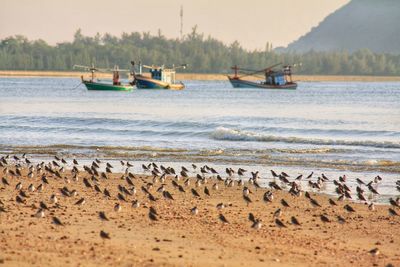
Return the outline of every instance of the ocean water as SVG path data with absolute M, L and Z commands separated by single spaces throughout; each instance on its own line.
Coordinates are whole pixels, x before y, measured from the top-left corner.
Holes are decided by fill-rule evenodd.
M 98 157 L 122 159 L 134 162 L 156 161 L 179 165 L 193 162 L 215 165 L 223 170 L 227 166 L 246 166 L 251 170 L 260 170 L 266 178 L 270 178 L 269 169 L 288 170 L 294 174 L 312 171 L 328 173 L 334 178 L 343 173 L 369 181 L 377 175 L 387 177 L 383 187 L 386 194 L 397 195 L 394 182 L 400 178 L 400 83 L 392 82 L 367 83 L 363 82 L 340 82 L 300 83 L 296 91 L 279 91 L 255 89 L 233 89 L 227 81 L 185 81 L 187 88 L 182 91 L 154 90 L 135 90 L 131 92 L 111 92 L 87 91 L 77 78 L 0 78 L 0 155 L 26 152 L 40 158 L 56 153 L 71 157 L 85 158 Z

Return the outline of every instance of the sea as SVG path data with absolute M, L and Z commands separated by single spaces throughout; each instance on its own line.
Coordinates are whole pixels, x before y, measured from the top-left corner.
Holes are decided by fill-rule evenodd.
M 400 82 L 300 82 L 297 90 L 240 89 L 231 87 L 228 81 L 184 81 L 186 89 L 181 91 L 159 90 L 134 90 L 130 92 L 98 91 L 89 91 L 75 78 L 0 78 L 0 155 L 24 153 L 38 161 L 52 158 L 56 154 L 70 159 L 75 158 L 87 163 L 96 158 L 108 159 L 118 165 L 120 159 L 134 164 L 133 171 L 142 172 L 141 163 L 154 162 L 177 167 L 208 164 L 226 176 L 225 168 L 245 168 L 250 178 L 250 171 L 258 171 L 264 184 L 273 179 L 270 170 L 285 171 L 293 178 L 301 174 L 305 177 L 313 172 L 312 182 L 324 173 L 331 181 L 345 174 L 349 184 L 356 187 L 356 177 L 368 183 L 379 175 L 383 180 L 377 185 L 380 195 L 369 196 L 380 201 L 400 194 L 395 184 L 400 178 Z M 329 182 L 324 190 L 333 194 L 334 187 Z

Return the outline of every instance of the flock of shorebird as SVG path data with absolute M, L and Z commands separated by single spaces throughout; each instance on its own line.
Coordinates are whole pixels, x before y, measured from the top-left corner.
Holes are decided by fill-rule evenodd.
M 68 189 L 68 183 L 82 181 L 86 188 L 94 190 L 108 199 L 116 201 L 114 208 L 115 212 L 121 211 L 122 207 L 120 203 L 132 202 L 132 208 L 139 208 L 142 204 L 136 196 L 140 190 L 149 203 L 154 203 L 163 198 L 171 201 L 175 200 L 172 190 L 190 194 L 195 198 L 200 200 L 204 196 L 211 196 L 212 191 L 222 190 L 219 187 L 241 187 L 243 200 L 248 207 L 253 201 L 252 190 L 262 189 L 259 183 L 259 172 L 252 172 L 246 177 L 247 170 L 240 168 L 236 170 L 227 167 L 224 174 L 220 174 L 213 168 L 206 165 L 199 167 L 193 163 L 189 169 L 183 166 L 177 172 L 174 168 L 152 163 L 141 165 L 146 177 L 136 175 L 131 172 L 132 164 L 127 161 L 120 161 L 121 167 L 126 170 L 121 177 L 122 184 L 118 184 L 118 193 L 113 197 L 105 184 L 114 168 L 110 163 L 96 159 L 89 165 L 80 165 L 75 158 L 70 165 L 64 158 L 55 156 L 53 160 L 46 163 L 33 164 L 25 155 L 21 157 L 8 155 L 0 158 L 1 182 L 3 186 L 0 191 L 10 188 L 14 185 L 16 193 L 15 200 L 18 204 L 27 205 L 27 200 L 32 192 L 42 192 L 47 184 L 59 182 L 63 186 L 59 188 L 59 192 L 53 192 L 48 200 L 44 200 L 32 205 L 38 209 L 33 216 L 40 218 L 45 217 L 45 213 L 50 209 L 60 207 L 60 196 L 67 197 L 72 197 L 80 195 L 77 191 Z M 305 196 L 312 207 L 323 207 L 313 196 L 302 188 L 300 180 L 307 180 L 310 190 L 320 190 L 326 182 L 331 181 L 336 186 L 335 190 L 338 196 L 337 201 L 329 197 L 329 205 L 337 207 L 342 200 L 355 198 L 359 201 L 368 204 L 369 210 L 375 210 L 374 202 L 369 202 L 365 194 L 378 195 L 377 186 L 382 179 L 379 175 L 368 183 L 357 178 L 358 184 L 354 193 L 346 184 L 346 175 L 341 176 L 338 180 L 332 180 L 323 174 L 316 178 L 313 172 L 307 176 L 299 175 L 290 181 L 290 176 L 286 172 L 277 173 L 271 169 L 271 174 L 274 179 L 268 183 L 268 188 L 264 188 L 263 201 L 269 203 L 274 202 L 274 192 L 288 188 L 288 192 L 295 197 Z M 273 213 L 274 221 L 277 227 L 286 228 L 288 224 L 281 220 L 282 209 L 291 205 L 288 201 L 283 198 L 279 200 L 282 206 Z M 390 197 L 388 210 L 389 216 L 399 216 L 400 198 L 394 199 Z M 262 226 L 262 220 L 249 213 L 248 217 L 252 228 L 259 230 Z M 148 205 L 148 218 L 152 221 L 160 220 L 159 214 L 153 205 Z M 220 203 L 215 206 L 219 211 L 218 219 L 225 224 L 229 224 L 229 220 L 224 216 L 222 212 L 226 204 Z M 320 220 L 324 223 L 329 223 L 335 221 L 326 214 L 320 214 Z M 6 200 L 0 200 L 0 214 L 8 211 Z M 109 221 L 108 217 L 104 211 L 98 211 L 98 218 L 103 221 Z M 58 217 L 52 216 L 52 223 L 58 226 L 65 225 Z M 343 209 L 350 213 L 357 212 L 350 204 L 344 204 Z M 293 215 L 290 224 L 294 226 L 300 226 L 301 222 Z M 80 207 L 86 203 L 86 199 L 82 197 L 74 203 Z M 99 236 L 104 239 L 110 239 L 110 234 L 102 230 Z M 196 206 L 187 211 L 195 216 L 200 212 Z M 338 214 L 336 219 L 339 223 L 345 223 L 346 219 Z M 400 179 L 394 184 L 400 192 Z M 376 254 L 380 251 L 370 250 L 371 254 Z M 35 185 L 36 180 L 40 178 L 40 184 Z M 167 182 L 173 186 L 168 186 Z M 67 176 L 68 171 L 71 175 Z

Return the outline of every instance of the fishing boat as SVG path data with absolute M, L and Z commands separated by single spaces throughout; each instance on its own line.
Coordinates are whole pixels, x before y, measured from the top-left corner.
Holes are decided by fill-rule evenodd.
M 280 69 L 276 70 L 274 68 L 282 64 L 280 63 L 261 70 L 255 70 L 240 68 L 236 65 L 231 68 L 234 70 L 234 75 L 232 76 L 227 75 L 230 82 L 234 88 L 252 88 L 275 89 L 296 89 L 298 84 L 292 81 L 292 72 L 291 70 L 293 66 L 288 65 L 284 66 Z M 261 73 L 265 79 L 260 81 L 255 81 L 242 78 L 253 76 L 259 76 Z
M 81 75 L 81 80 L 88 90 L 96 90 L 119 91 L 129 91 L 133 89 L 133 84 L 132 82 L 124 84 L 121 83 L 120 78 L 120 72 L 130 72 L 130 70 L 125 70 L 121 69 L 120 70 L 118 66 L 114 66 L 114 69 L 110 70 L 111 69 L 104 69 L 96 68 L 93 64 L 90 66 L 74 65 L 74 69 L 83 69 L 86 71 L 90 71 L 91 75 L 90 79 L 86 79 Z M 112 72 L 113 76 L 112 83 L 108 82 L 104 82 L 97 79 L 95 75 L 96 72 Z
M 183 68 L 184 70 L 187 66 L 187 64 L 182 65 L 170 68 L 166 68 L 163 66 L 153 66 L 143 65 L 139 61 L 139 72 L 137 75 L 133 70 L 134 82 L 138 89 L 162 89 L 177 90 L 181 90 L 185 88 L 185 86 L 182 82 L 176 83 L 175 81 L 176 69 Z M 150 77 L 142 74 L 142 68 L 149 69 Z M 131 64 L 133 67 L 135 63 L 132 60 Z

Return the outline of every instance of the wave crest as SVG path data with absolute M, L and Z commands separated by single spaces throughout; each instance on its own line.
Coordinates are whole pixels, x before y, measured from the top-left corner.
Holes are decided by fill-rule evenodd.
M 301 144 L 328 145 L 356 146 L 360 146 L 382 148 L 400 148 L 400 143 L 395 142 L 383 141 L 382 142 L 376 141 L 364 140 L 366 141 L 346 140 L 323 139 L 315 138 L 289 137 L 268 135 L 264 134 L 256 133 L 248 131 L 244 131 L 222 127 L 219 127 L 211 133 L 211 138 L 217 140 L 240 141 L 267 142 L 279 142 Z

